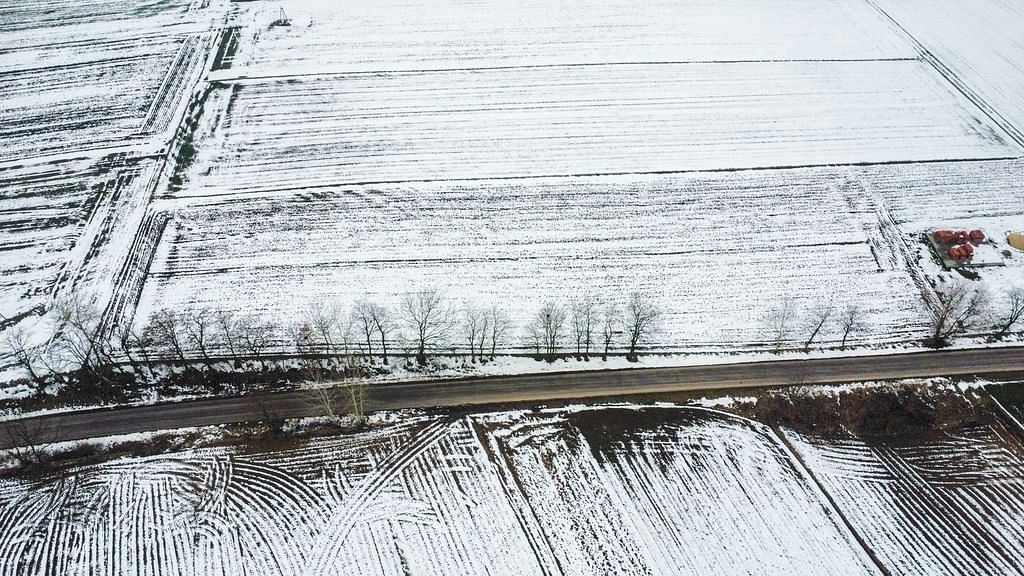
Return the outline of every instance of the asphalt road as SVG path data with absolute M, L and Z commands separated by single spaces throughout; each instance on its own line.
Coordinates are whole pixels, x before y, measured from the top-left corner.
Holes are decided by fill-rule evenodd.
M 373 385 L 366 404 L 369 410 L 382 410 L 589 398 L 606 396 L 801 384 L 824 384 L 873 380 L 938 376 L 1005 375 L 1024 372 L 1024 347 L 924 352 L 919 353 L 806 360 L 794 360 L 687 367 L 552 373 L 516 376 L 424 381 Z M 22 430 L 35 430 L 49 442 L 159 430 L 233 423 L 263 419 L 268 412 L 286 418 L 318 415 L 317 407 L 308 391 L 288 391 L 240 397 L 216 398 L 146 406 L 78 411 L 14 420 L 0 425 L 0 449 L 12 447 L 11 435 L 4 429 L 13 425 Z

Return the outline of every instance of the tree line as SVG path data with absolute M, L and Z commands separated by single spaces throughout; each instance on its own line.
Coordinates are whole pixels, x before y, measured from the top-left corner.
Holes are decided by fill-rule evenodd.
M 521 327 L 514 326 L 507 311 L 497 304 L 458 303 L 436 288 L 409 293 L 391 307 L 364 297 L 346 307 L 334 302 L 314 302 L 286 326 L 255 314 L 210 309 L 158 310 L 143 328 L 122 324 L 105 330 L 96 309 L 73 300 L 58 301 L 53 308 L 55 332 L 39 346 L 22 327 L 6 330 L 6 348 L 40 391 L 57 375 L 96 386 L 132 380 L 158 381 L 158 366 L 169 363 L 202 367 L 212 372 L 219 363 L 230 362 L 234 371 L 267 371 L 269 356 L 294 354 L 301 358 L 317 358 L 314 377 L 335 379 L 364 374 L 368 366 L 389 365 L 396 350 L 422 368 L 438 354 L 467 354 L 470 364 L 493 360 L 498 352 L 518 347 L 529 349 L 536 358 L 551 361 L 568 356 L 589 360 L 594 356 L 606 360 L 612 351 L 622 351 L 628 361 L 637 361 L 643 348 L 652 344 L 660 329 L 664 311 L 647 295 L 634 291 L 623 305 L 613 299 L 584 294 L 567 301 L 542 301 Z M 985 291 L 962 281 L 938 289 L 936 302 L 930 306 L 929 345 L 944 346 L 957 337 L 986 330 L 991 340 L 1003 339 L 1018 328 L 1024 318 L 1024 290 L 1010 291 L 999 310 L 994 310 Z M 776 352 L 792 349 L 806 350 L 828 338 L 842 349 L 866 327 L 865 311 L 856 305 L 838 309 L 826 302 L 801 310 L 794 299 L 783 299 L 762 316 L 763 345 Z
M 470 364 L 493 360 L 497 353 L 519 345 L 532 350 L 537 358 L 551 361 L 569 354 L 586 360 L 599 351 L 602 359 L 621 345 L 630 361 L 638 360 L 639 351 L 657 332 L 661 311 L 645 294 L 633 293 L 624 307 L 584 295 L 566 304 L 553 299 L 543 303 L 524 328 L 521 342 L 506 310 L 497 304 L 457 303 L 440 290 L 432 288 L 406 294 L 396 306 L 387 306 L 365 297 L 346 307 L 334 302 L 317 302 L 308 306 L 291 324 L 283 325 L 256 314 L 202 308 L 182 310 L 162 309 L 153 314 L 144 328 L 129 323 L 104 329 L 98 310 L 74 299 L 58 301 L 52 309 L 56 330 L 40 346 L 23 327 L 7 331 L 5 346 L 39 390 L 48 385 L 55 374 L 103 385 L 134 379 L 157 380 L 159 367 L 169 363 L 213 371 L 225 362 L 234 363 L 234 370 L 267 371 L 270 357 L 279 355 L 318 358 L 318 376 L 337 378 L 364 372 L 367 365 L 389 365 L 395 348 L 420 367 L 428 365 L 435 354 L 467 354 Z

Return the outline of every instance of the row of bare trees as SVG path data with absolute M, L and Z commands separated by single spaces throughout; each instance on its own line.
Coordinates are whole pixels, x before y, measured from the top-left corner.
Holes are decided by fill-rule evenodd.
M 794 341 L 800 341 L 803 351 L 807 351 L 828 332 L 840 341 L 840 349 L 845 349 L 850 338 L 865 328 L 862 309 L 853 304 L 837 312 L 833 303 L 825 303 L 805 311 L 801 311 L 795 300 L 787 298 L 768 310 L 762 320 L 763 326 L 772 350 L 779 353 Z
M 568 306 L 554 300 L 546 301 L 532 317 L 526 328 L 525 336 L 528 344 L 538 356 L 552 360 L 565 350 L 566 338 L 574 348 L 576 357 L 590 359 L 592 350 L 600 349 L 602 359 L 606 360 L 611 347 L 623 335 L 627 346 L 626 359 L 637 362 L 639 346 L 650 341 L 660 328 L 661 310 L 650 298 L 638 292 L 633 292 L 623 310 L 615 302 L 605 303 L 588 294 L 573 300 Z
M 1024 324 L 1024 289 L 1014 289 L 1007 292 L 1001 305 L 995 306 L 985 289 L 960 280 L 936 290 L 936 299 L 929 309 L 929 345 L 936 347 L 947 346 L 953 339 L 967 334 L 987 332 L 991 341 L 1004 339 Z M 849 340 L 867 327 L 862 308 L 853 304 L 838 311 L 828 302 L 802 311 L 793 299 L 785 299 L 769 310 L 761 320 L 772 351 L 779 352 L 798 341 L 805 352 L 828 332 L 840 343 L 840 349 L 845 349 Z
M 965 281 L 959 281 L 937 290 L 936 303 L 931 307 L 930 343 L 936 347 L 946 345 L 954 338 L 973 332 L 988 331 L 990 341 L 997 341 L 1007 337 L 1019 327 L 1024 319 L 1024 289 L 1012 289 L 1006 293 L 1001 306 L 995 307 L 988 292 L 982 286 L 974 286 Z
M 41 391 L 52 374 L 71 373 L 100 385 L 129 378 L 155 378 L 154 365 L 168 360 L 185 365 L 200 364 L 212 369 L 218 361 L 257 362 L 263 371 L 270 351 L 294 350 L 301 357 L 322 357 L 318 365 L 323 378 L 338 379 L 377 361 L 387 366 L 394 346 L 423 366 L 432 354 L 468 350 L 470 363 L 492 359 L 498 351 L 519 342 L 508 314 L 499 306 L 466 302 L 457 304 L 436 288 L 409 293 L 393 308 L 364 297 L 347 308 L 331 303 L 314 303 L 290 326 L 281 326 L 257 315 L 220 310 L 158 311 L 142 331 L 127 325 L 101 331 L 100 314 L 92 307 L 73 301 L 56 302 L 53 312 L 57 332 L 40 344 L 17 325 L 5 331 L 5 348 Z M 565 354 L 587 359 L 596 354 L 606 360 L 612 348 L 625 349 L 627 360 L 637 361 L 640 348 L 650 343 L 659 330 L 662 312 L 649 296 L 633 292 L 624 305 L 585 294 L 565 302 L 552 299 L 542 303 L 522 328 L 522 343 L 539 357 L 550 361 Z M 1009 291 L 996 311 L 986 293 L 969 282 L 952 283 L 937 291 L 936 303 L 931 308 L 930 342 L 938 347 L 963 334 L 987 331 L 993 341 L 1006 337 L 1024 324 L 1024 290 Z M 865 328 L 863 309 L 853 305 L 838 310 L 828 303 L 802 310 L 790 298 L 779 302 L 762 319 L 766 340 L 774 351 L 799 344 L 805 350 L 828 338 L 843 348 Z

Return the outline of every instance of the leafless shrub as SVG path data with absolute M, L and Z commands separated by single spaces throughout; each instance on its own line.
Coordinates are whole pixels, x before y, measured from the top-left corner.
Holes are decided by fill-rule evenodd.
M 657 330 L 661 314 L 660 309 L 646 296 L 638 292 L 631 293 L 626 309 L 626 329 L 629 339 L 629 349 L 626 357 L 628 361 L 635 363 L 638 359 L 636 351 L 638 345 L 650 339 Z
M 366 381 L 352 381 L 343 384 L 340 388 L 344 394 L 345 403 L 344 407 L 345 413 L 349 415 L 356 427 L 359 427 L 365 424 L 368 400 L 369 386 Z

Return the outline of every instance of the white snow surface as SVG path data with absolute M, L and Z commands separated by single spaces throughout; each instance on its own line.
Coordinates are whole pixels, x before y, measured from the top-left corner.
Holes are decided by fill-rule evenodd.
M 1019 160 L 882 166 L 620 177 L 336 187 L 257 199 L 247 196 L 203 199 L 194 208 L 170 198 L 157 202 L 171 217 L 146 280 L 135 321 L 142 323 L 159 308 L 211 307 L 246 312 L 257 310 L 285 325 L 316 301 L 351 303 L 364 296 L 395 307 L 405 293 L 431 286 L 442 287 L 455 303 L 501 304 L 521 328 L 543 300 L 568 301 L 585 293 L 620 304 L 633 289 L 645 292 L 665 310 L 658 342 L 665 349 L 708 352 L 742 349 L 765 342 L 765 314 L 790 298 L 805 316 L 830 303 L 838 311 L 857 305 L 866 326 L 849 343 L 901 342 L 926 336 L 928 314 L 921 297 L 938 275 L 928 253 L 919 258 L 920 234 L 931 225 L 988 226 L 993 232 L 1020 224 L 1024 193 L 1017 184 L 1023 165 Z M 1004 270 L 982 270 L 996 294 L 1005 292 L 998 279 L 1012 276 L 1023 257 Z M 837 344 L 838 325 L 830 321 L 818 341 Z M 796 326 L 791 337 L 798 345 L 805 328 Z
M 573 424 L 587 415 L 628 420 L 643 412 L 631 407 L 591 412 L 482 414 L 459 419 L 413 416 L 374 431 L 318 441 L 307 447 L 268 453 L 233 453 L 222 448 L 147 458 L 130 458 L 82 469 L 29 490 L 21 482 L 0 482 L 0 540 L 4 554 L 0 574 L 120 573 L 151 574 L 297 574 L 541 574 L 556 570 L 565 574 L 743 574 L 789 574 L 799 570 L 839 569 L 846 574 L 874 574 L 870 561 L 770 432 L 746 421 L 696 409 L 645 409 L 666 422 L 624 433 L 625 444 L 590 445 L 591 426 Z
M 785 441 L 764 425 L 706 408 L 622 404 L 445 416 L 407 412 L 398 417 L 376 417 L 371 429 L 275 450 L 210 448 L 150 457 L 134 457 L 78 468 L 55 479 L 0 481 L 0 574 L 299 574 L 629 574 L 880 574 L 879 565 L 892 574 L 1007 574 L 1022 570 L 1015 544 L 1021 540 L 1021 462 L 1014 434 L 993 420 L 955 435 L 942 434 L 896 443 L 847 437 L 831 440 L 784 431 Z
M 921 251 L 920 234 L 938 225 L 1022 230 L 1020 139 L 1024 9 L 996 0 L 928 5 L 913 1 L 726 0 L 574 2 L 468 0 L 450 4 L 416 0 L 337 4 L 313 0 L 231 3 L 225 1 L 11 0 L 0 10 L 0 313 L 45 340 L 53 318 L 38 318 L 55 300 L 75 292 L 106 313 L 106 323 L 145 322 L 160 308 L 215 307 L 259 313 L 285 326 L 314 300 L 346 306 L 363 295 L 392 305 L 406 293 L 428 286 L 444 287 L 455 303 L 502 303 L 518 328 L 544 298 L 570 299 L 585 293 L 620 303 L 631 290 L 645 291 L 666 311 L 655 348 L 716 353 L 764 349 L 766 311 L 791 297 L 805 315 L 824 305 L 860 307 L 867 327 L 852 338 L 857 345 L 890 345 L 922 338 L 928 313 L 922 300 L 952 278 Z M 999 302 L 1021 282 L 1019 257 L 1003 269 L 982 271 L 981 281 Z M 179 157 L 168 153 L 175 138 L 191 141 Z M 831 324 L 820 340 L 834 346 L 838 335 Z M 10 358 L 0 351 L 0 374 L 9 374 Z M 270 26 L 284 9 L 291 26 Z

